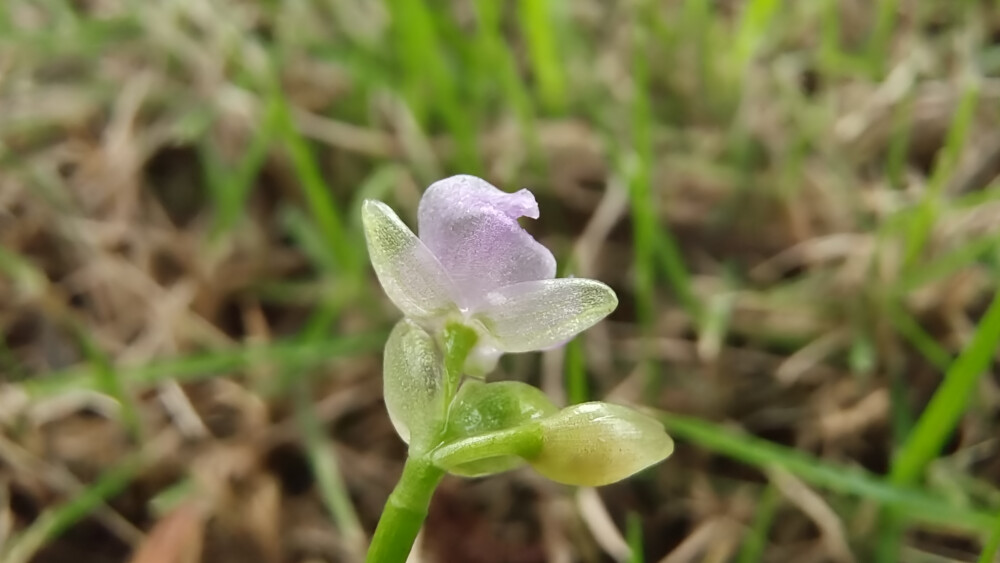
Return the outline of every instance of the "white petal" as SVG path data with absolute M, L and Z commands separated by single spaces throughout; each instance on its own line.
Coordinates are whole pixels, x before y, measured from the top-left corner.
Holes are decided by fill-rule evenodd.
M 380 282 L 386 293 L 393 302 L 406 316 L 418 319 L 426 319 L 443 315 L 453 306 L 454 286 L 440 263 L 427 248 L 386 204 L 374 200 L 366 200 L 362 208 L 362 217 L 370 258 Z
M 487 294 L 485 302 L 476 307 L 475 319 L 482 323 L 487 332 L 496 342 L 498 348 L 506 352 L 523 352 L 548 348 L 565 342 L 602 319 L 617 307 L 618 301 L 614 292 L 607 285 L 594 280 L 574 278 L 562 278 L 519 283 Z

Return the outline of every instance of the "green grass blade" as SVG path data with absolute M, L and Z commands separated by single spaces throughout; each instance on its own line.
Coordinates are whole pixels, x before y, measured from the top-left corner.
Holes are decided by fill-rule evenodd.
M 246 200 L 256 178 L 264 164 L 274 137 L 277 120 L 281 114 L 276 97 L 271 96 L 266 103 L 260 121 L 255 127 L 255 133 L 243 155 L 235 165 L 234 170 L 223 169 L 218 155 L 214 154 L 213 145 L 208 142 L 202 144 L 202 156 L 208 176 L 208 184 L 215 201 L 216 216 L 212 236 L 217 236 L 229 231 L 236 225 L 243 212 Z
M 927 333 L 919 323 L 906 311 L 900 303 L 892 301 L 885 306 L 885 314 L 896 330 L 914 346 L 932 365 L 943 371 L 948 369 L 952 361 L 952 355 L 938 343 L 936 339 Z
M 1000 236 L 996 233 L 991 233 L 985 236 L 974 238 L 953 249 L 949 252 L 933 260 L 908 269 L 893 286 L 892 291 L 897 294 L 903 295 L 936 281 L 965 270 L 971 266 L 988 252 L 1000 246 Z
M 626 522 L 626 537 L 630 550 L 629 563 L 645 563 L 642 520 L 641 516 L 635 512 L 629 512 Z
M 120 410 L 121 421 L 131 439 L 137 444 L 142 444 L 144 434 L 137 404 L 121 375 L 111 364 L 108 358 L 99 348 L 82 327 L 78 327 L 75 331 L 84 353 L 93 368 L 97 390 L 117 400 Z
M 701 324 L 704 319 L 703 307 L 693 291 L 689 272 L 676 239 L 668 228 L 664 227 L 657 230 L 657 249 L 656 256 L 664 278 L 672 288 L 677 299 L 696 323 Z
M 979 98 L 979 86 L 974 82 L 965 88 L 959 101 L 943 147 L 942 147 L 935 163 L 934 170 L 909 226 L 904 261 L 905 266 L 913 266 L 919 257 L 929 237 L 937 216 L 937 210 L 947 182 L 956 167 L 970 130 Z
M 359 557 L 363 554 L 367 541 L 359 519 L 343 481 L 333 447 L 328 440 L 321 422 L 314 412 L 305 378 L 299 378 L 296 387 L 296 417 L 303 434 L 309 460 L 319 488 L 321 499 L 333 518 L 350 548 Z
M 910 435 L 894 459 L 890 474 L 893 482 L 899 484 L 910 484 L 919 480 L 926 467 L 939 453 L 962 416 L 980 378 L 986 371 L 1000 341 L 1000 292 L 997 292 L 980 322 L 969 344 L 951 365 Z
M 634 83 L 634 93 L 631 110 L 631 151 L 623 154 L 632 216 L 637 316 L 642 326 L 648 327 L 652 321 L 654 306 L 654 267 L 657 232 L 656 207 L 651 193 L 652 131 L 653 116 L 649 96 L 649 70 L 646 55 L 647 38 L 644 30 L 638 24 L 633 31 L 632 75 Z
M 995 523 L 994 515 L 984 511 L 954 505 L 916 488 L 892 483 L 862 469 L 827 463 L 805 453 L 722 427 L 716 424 L 694 418 L 664 413 L 662 419 L 668 431 L 672 435 L 747 464 L 762 468 L 777 468 L 785 470 L 812 484 L 843 494 L 853 495 L 885 505 L 899 508 L 912 520 L 937 524 L 943 526 L 980 532 L 991 531 Z
M 276 86 L 273 94 L 276 114 L 274 118 L 277 131 L 289 155 L 292 167 L 299 181 L 310 212 L 319 229 L 337 264 L 350 275 L 358 271 L 359 265 L 357 246 L 344 227 L 343 215 L 323 178 L 320 166 L 309 144 L 298 131 L 294 122 L 290 106 Z
M 559 55 L 556 41 L 558 26 L 554 16 L 554 5 L 548 0 L 519 0 L 520 27 L 528 43 L 531 65 L 537 82 L 539 94 L 543 108 L 549 112 L 558 114 L 563 112 L 567 104 L 567 82 L 564 72 L 564 64 Z
M 143 455 L 133 454 L 104 473 L 91 485 L 67 501 L 43 512 L 28 529 L 14 538 L 5 546 L 0 546 L 0 559 L 5 563 L 29 563 L 37 551 L 87 516 L 108 499 L 121 492 L 137 477 L 143 465 Z
M 782 4 L 777 0 L 752 0 L 744 5 L 744 9 L 736 39 L 736 55 L 739 67 L 744 68 L 748 65 L 767 36 L 773 20 Z
M 306 255 L 319 271 L 333 275 L 337 270 L 337 264 L 334 257 L 330 254 L 326 245 L 324 236 L 319 231 L 303 210 L 297 207 L 288 206 L 279 210 L 277 215 L 280 226 L 292 239 L 297 247 Z
M 898 17 L 899 7 L 899 0 L 878 0 L 876 19 L 873 31 L 870 37 L 867 52 L 867 66 L 872 76 L 879 77 L 884 73 L 889 46 Z
M 455 139 L 458 165 L 467 173 L 477 173 L 480 166 L 476 136 L 478 116 L 463 109 L 466 105 L 459 95 L 456 72 L 447 65 L 449 54 L 442 45 L 436 23 L 447 17 L 447 11 L 431 9 L 424 0 L 390 0 L 387 4 L 391 8 L 397 61 L 402 71 L 403 83 L 406 99 L 418 122 L 423 127 L 427 127 L 433 115 L 431 109 L 436 110 Z
M 754 563 L 763 560 L 764 551 L 768 543 L 768 536 L 781 500 L 781 496 L 776 486 L 770 485 L 763 490 L 758 501 L 758 505 L 752 526 L 746 536 L 738 558 L 738 563 Z
M 199 355 L 165 360 L 143 366 L 119 366 L 118 372 L 123 381 L 137 388 L 152 385 L 170 379 L 181 381 L 193 381 L 244 369 L 257 363 L 269 363 L 279 367 L 302 368 L 318 365 L 331 359 L 375 352 L 383 345 L 388 333 L 384 331 L 375 332 L 320 341 L 305 341 L 293 340 L 262 346 L 248 346 Z M 98 389 L 98 375 L 93 365 L 88 365 L 50 374 L 24 382 L 20 385 L 30 396 L 37 399 L 73 390 Z
M 518 64 L 514 54 L 508 47 L 508 43 L 502 28 L 502 5 L 492 0 L 476 0 L 475 4 L 481 30 L 478 36 L 479 59 L 486 68 L 494 69 L 503 90 L 504 101 L 512 106 L 516 114 L 533 163 L 545 161 L 539 145 L 536 127 L 536 111 L 532 97 L 518 71 Z
M 998 513 L 994 530 L 989 535 L 979 559 L 978 558 L 978 563 L 995 563 L 997 560 L 997 555 L 1000 550 L 1000 513 Z

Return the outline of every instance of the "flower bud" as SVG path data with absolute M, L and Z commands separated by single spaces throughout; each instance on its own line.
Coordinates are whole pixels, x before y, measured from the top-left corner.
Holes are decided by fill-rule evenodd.
M 554 414 L 558 410 L 541 390 L 523 383 L 510 381 L 487 383 L 470 379 L 463 384 L 451 405 L 444 439 L 445 443 L 497 431 L 511 429 L 527 422 Z M 516 456 L 502 455 L 462 464 L 448 469 L 451 473 L 471 477 L 503 472 L 524 464 L 522 459 Z
M 662 424 L 654 418 L 627 407 L 601 402 L 591 402 L 568 407 L 538 422 L 542 429 L 542 445 L 538 454 L 528 461 L 539 473 L 552 480 L 566 484 L 584 486 L 599 486 L 616 482 L 665 459 L 673 452 L 673 441 L 666 433 Z

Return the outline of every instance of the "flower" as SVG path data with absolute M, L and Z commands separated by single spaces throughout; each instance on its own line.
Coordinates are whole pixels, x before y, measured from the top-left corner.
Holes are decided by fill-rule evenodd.
M 540 211 L 533 195 L 526 188 L 514 193 L 505 193 L 482 179 L 463 174 L 435 182 L 425 192 L 418 207 L 418 237 L 381 201 L 365 200 L 362 215 L 369 254 L 380 283 L 393 303 L 408 317 L 434 335 L 447 324 L 455 321 L 475 329 L 479 339 L 465 366 L 470 375 L 483 375 L 492 369 L 501 354 L 541 350 L 562 344 L 608 315 L 617 307 L 617 297 L 607 285 L 594 280 L 575 278 L 555 279 L 556 265 L 553 255 L 518 224 L 519 217 L 537 218 Z

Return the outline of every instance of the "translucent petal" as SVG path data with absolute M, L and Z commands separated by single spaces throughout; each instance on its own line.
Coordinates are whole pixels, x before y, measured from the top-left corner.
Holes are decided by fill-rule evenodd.
M 419 237 L 441 263 L 468 303 L 487 292 L 520 282 L 554 278 L 557 263 L 551 253 L 518 224 L 518 217 L 538 218 L 538 206 L 531 192 L 523 189 L 515 193 L 507 193 L 474 176 L 460 175 L 441 180 L 431 185 L 422 197 L 418 211 Z
M 391 420 L 397 432 L 404 441 L 419 447 L 424 445 L 421 441 L 431 438 L 439 427 L 444 413 L 443 395 L 442 360 L 433 338 L 414 322 L 404 318 L 396 324 L 386 343 L 383 362 L 383 379 L 385 404 Z
M 592 402 L 572 406 L 540 421 L 543 436 L 541 450 L 529 462 L 536 471 L 557 482 L 581 486 L 601 486 L 621 480 L 668 457 L 673 451 L 673 442 L 658 420 L 627 407 L 600 402 Z
M 362 209 L 362 217 L 370 258 L 380 282 L 386 293 L 396 306 L 408 317 L 423 319 L 441 316 L 454 306 L 453 298 L 457 294 L 453 284 L 436 258 L 387 205 L 376 200 L 365 200 Z
M 607 285 L 594 280 L 575 278 L 562 278 L 515 284 L 487 294 L 484 301 L 477 306 L 474 318 L 479 321 L 496 343 L 498 348 L 506 352 L 522 352 L 545 349 L 567 341 L 577 334 L 590 327 L 613 311 L 618 303 L 616 295 Z

